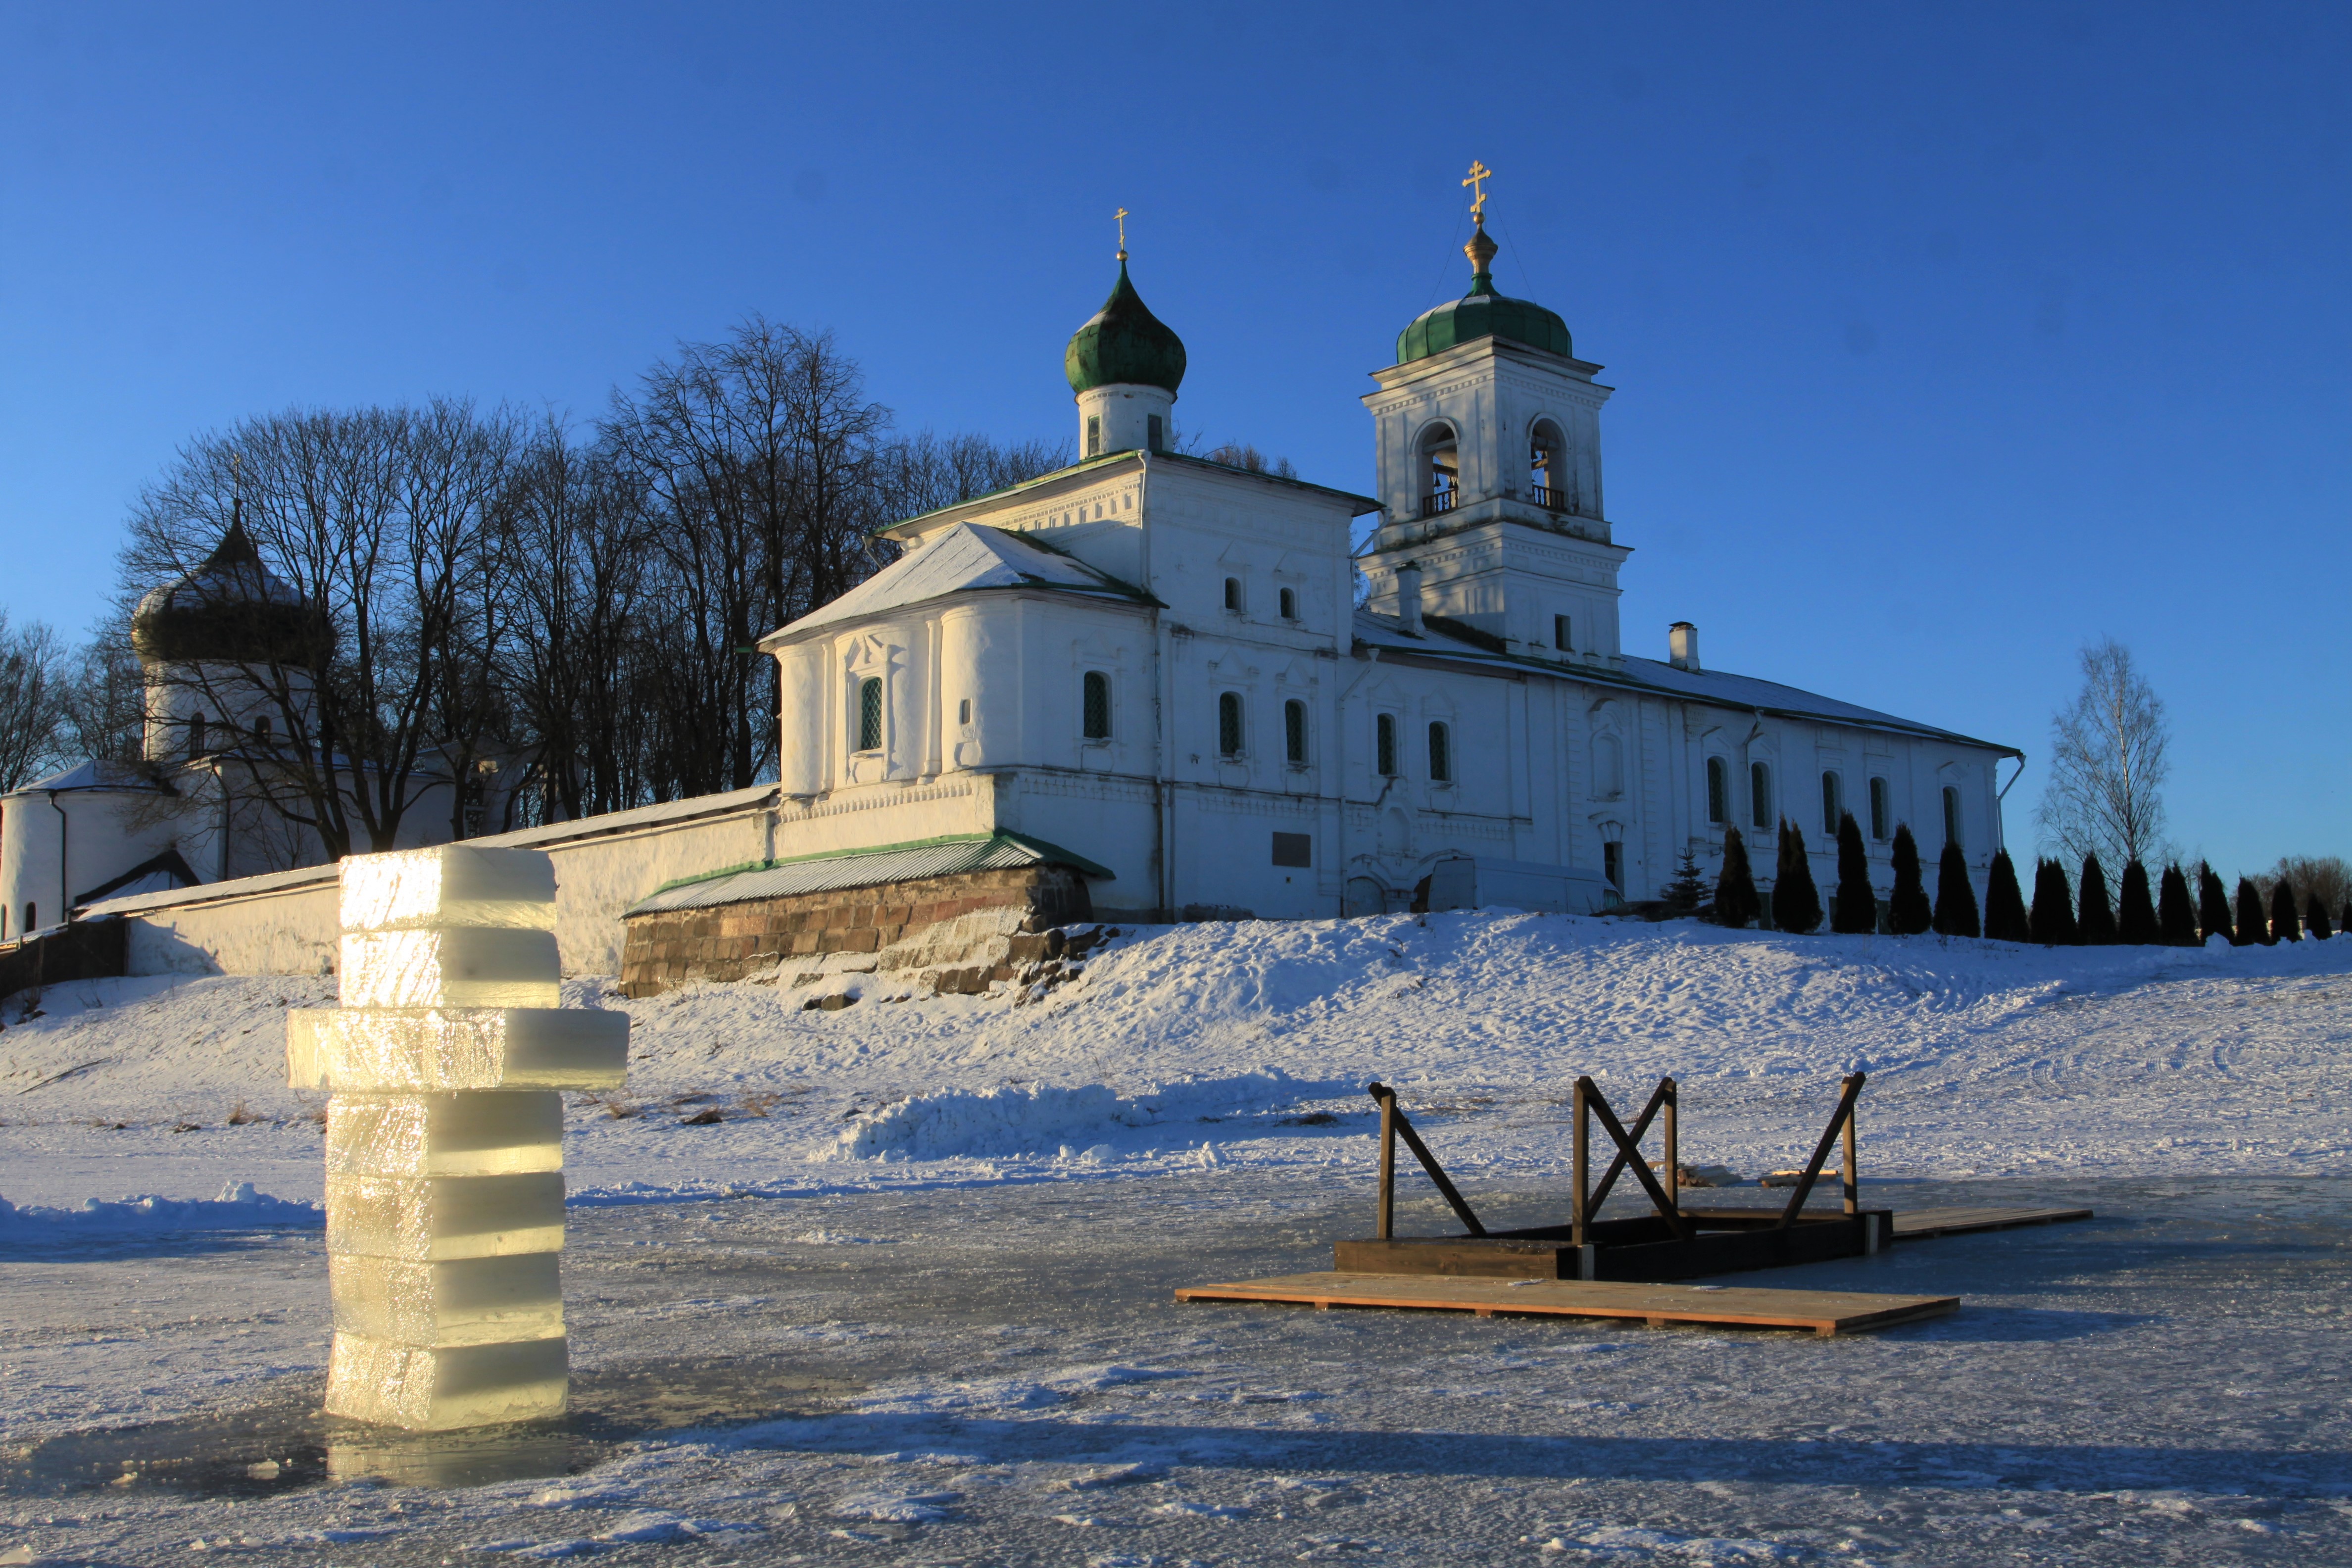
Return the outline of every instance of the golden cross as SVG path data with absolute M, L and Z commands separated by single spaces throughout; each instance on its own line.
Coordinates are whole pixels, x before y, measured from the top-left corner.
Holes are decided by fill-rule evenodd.
M 1118 224 L 1118 258 L 1124 261 L 1127 258 L 1127 250 L 1124 233 L 1124 220 L 1129 214 L 1122 205 L 1117 212 L 1115 216 Z
M 1483 189 L 1483 180 L 1493 177 L 1493 173 L 1475 158 L 1468 177 L 1461 182 L 1464 186 L 1473 188 L 1475 196 L 1472 211 L 1475 222 L 1483 225 L 1483 205 L 1486 196 Z

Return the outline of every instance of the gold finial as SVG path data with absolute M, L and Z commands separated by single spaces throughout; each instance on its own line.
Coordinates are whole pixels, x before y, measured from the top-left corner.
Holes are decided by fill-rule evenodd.
M 1493 176 L 1493 172 L 1475 158 L 1467 177 L 1461 182 L 1464 186 L 1474 189 L 1474 202 L 1471 209 L 1475 223 L 1483 227 L 1483 207 L 1486 195 L 1483 189 L 1483 181 Z
M 1114 214 L 1118 225 L 1118 247 L 1117 258 L 1124 262 L 1128 258 L 1124 231 L 1124 220 L 1129 215 L 1129 211 L 1122 206 Z

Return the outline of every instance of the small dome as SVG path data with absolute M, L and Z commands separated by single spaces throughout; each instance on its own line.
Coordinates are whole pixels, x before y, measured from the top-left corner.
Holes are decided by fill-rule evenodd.
M 316 613 L 296 590 L 268 573 L 239 519 L 234 521 L 217 547 L 198 569 L 150 591 L 140 603 L 132 622 L 132 645 L 143 660 L 163 663 L 212 662 L 309 664 L 327 633 Z
M 1175 395 L 1186 370 L 1186 351 L 1176 334 L 1151 314 L 1131 285 L 1122 252 L 1118 279 L 1104 307 L 1075 333 L 1066 351 L 1066 373 L 1073 392 L 1079 395 L 1104 385 L 1126 384 L 1157 386 Z
M 1496 247 L 1481 228 L 1465 248 L 1475 267 L 1471 290 L 1462 299 L 1444 303 L 1416 318 L 1398 337 L 1396 359 L 1400 364 L 1440 353 L 1457 345 L 1492 335 L 1565 357 L 1573 357 L 1570 335 L 1562 317 L 1540 305 L 1503 296 L 1494 290 L 1490 268 Z

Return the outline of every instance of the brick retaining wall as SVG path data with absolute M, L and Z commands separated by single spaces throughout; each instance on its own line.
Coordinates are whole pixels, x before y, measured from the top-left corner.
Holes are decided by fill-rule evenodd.
M 793 959 L 818 960 L 834 953 L 873 953 L 959 917 L 986 910 L 1019 911 L 1018 931 L 1034 933 L 1093 918 L 1085 879 L 1069 868 L 1049 864 L 963 873 L 891 884 L 627 916 L 620 989 L 632 998 L 651 996 L 695 979 L 730 981 L 770 974 Z

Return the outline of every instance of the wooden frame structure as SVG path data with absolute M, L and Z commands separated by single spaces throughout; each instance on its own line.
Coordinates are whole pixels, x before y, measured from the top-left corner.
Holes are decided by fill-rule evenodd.
M 1335 1243 L 1334 1269 L 1349 1274 L 1433 1274 L 1507 1278 L 1656 1282 L 1874 1253 L 1893 1237 L 1890 1212 L 1860 1206 L 1855 1105 L 1867 1076 L 1859 1072 L 1843 1079 L 1837 1106 L 1780 1213 L 1757 1207 L 1694 1209 L 1683 1205 L 1678 1177 L 1678 1089 L 1673 1078 L 1663 1079 L 1629 1130 L 1590 1076 L 1577 1079 L 1572 1098 L 1574 1180 L 1569 1224 L 1491 1232 L 1482 1224 L 1399 1106 L 1394 1089 L 1375 1081 L 1367 1089 L 1381 1109 L 1380 1189 L 1375 1236 Z M 1394 1233 L 1395 1144 L 1402 1138 L 1465 1228 L 1465 1236 L 1398 1237 Z M 1841 1137 L 1843 1142 L 1842 1213 L 1807 1213 L 1804 1206 Z M 1598 1211 L 1629 1168 L 1652 1203 L 1651 1215 L 1602 1221 Z M 1598 1184 L 1591 1180 L 1593 1123 L 1598 1123 L 1615 1152 Z M 1654 1124 L 1661 1128 L 1664 1182 L 1641 1154 L 1640 1142 Z

